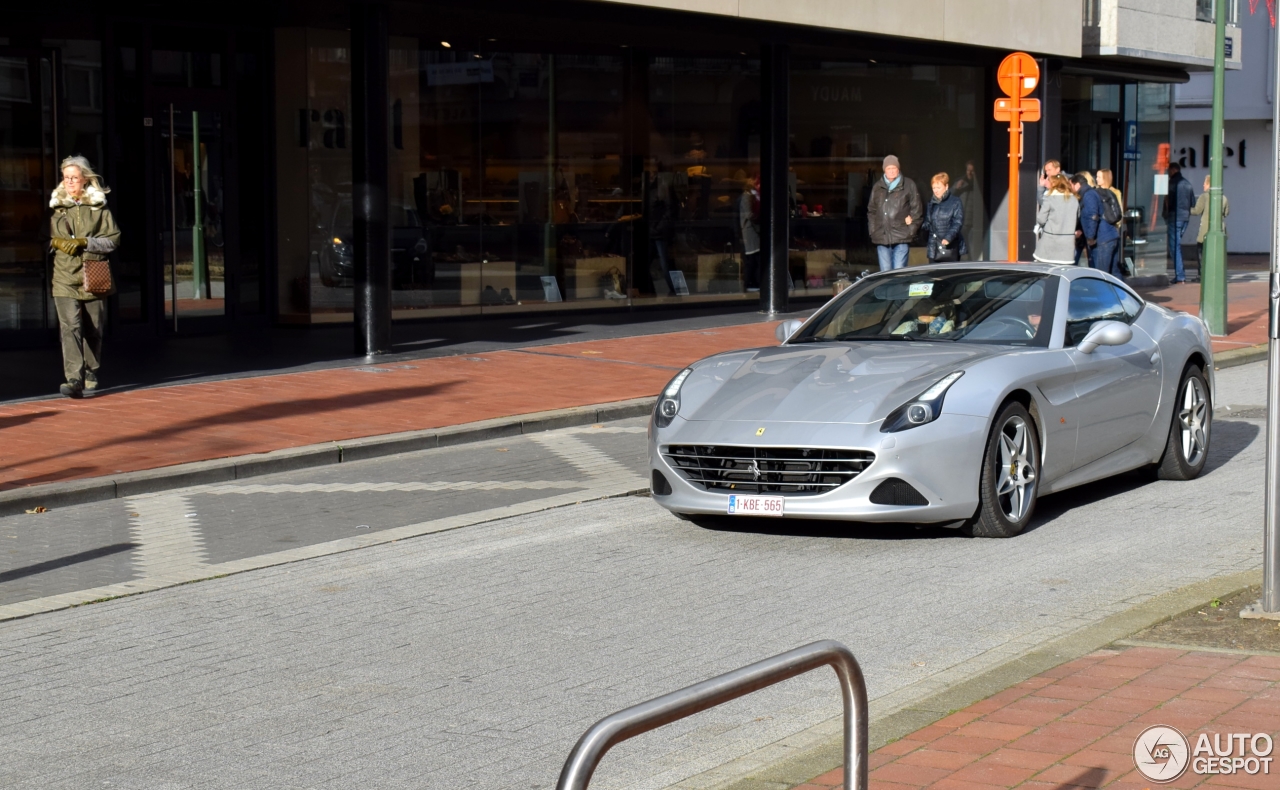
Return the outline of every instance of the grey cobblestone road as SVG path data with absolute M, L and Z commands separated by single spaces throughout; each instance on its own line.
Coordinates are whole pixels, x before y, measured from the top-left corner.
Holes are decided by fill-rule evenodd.
M 1043 499 L 1033 531 L 1009 541 L 967 540 L 943 531 L 794 523 L 693 525 L 675 519 L 642 496 L 594 501 L 0 624 L 0 786 L 26 788 L 461 788 L 550 788 L 573 741 L 596 719 L 613 710 L 817 638 L 837 638 L 854 648 L 868 677 L 874 709 L 964 662 L 994 664 L 1163 592 L 1206 578 L 1258 567 L 1261 538 L 1262 422 L 1248 419 L 1219 419 L 1208 473 L 1193 483 L 1146 482 L 1133 475 Z M 173 537 L 172 555 L 208 563 L 301 533 L 345 535 L 356 522 L 391 531 L 422 518 L 408 502 L 425 492 L 394 489 L 425 477 L 388 471 L 376 481 L 393 484 L 390 491 L 180 492 L 182 506 L 83 518 L 99 532 L 60 551 L 81 552 L 138 541 L 137 519 Z M 592 787 L 661 788 L 820 722 L 839 712 L 831 678 L 814 674 L 650 734 L 611 751 Z M 556 475 L 544 471 L 562 455 L 536 455 L 556 440 L 549 434 L 533 446 L 501 454 L 528 466 L 521 480 L 577 479 L 595 459 L 580 446 Z M 1256 409 L 1264 401 L 1262 365 L 1224 371 L 1218 394 L 1223 404 Z M 643 435 L 617 434 L 634 445 L 628 458 L 581 432 L 572 436 L 630 470 L 643 453 Z M 478 444 L 430 480 L 476 480 L 465 462 L 488 467 Z M 254 482 L 272 485 L 348 485 L 352 477 L 334 471 Z M 522 491 L 449 491 L 487 509 Z M 219 503 L 262 501 L 251 517 L 219 515 Z M 210 525 L 235 522 L 253 526 L 220 539 Z M 78 564 L 110 566 L 133 548 Z
M 224 563 L 269 555 L 291 547 L 313 546 L 355 535 L 369 536 L 388 530 L 506 506 L 531 506 L 558 496 L 591 491 L 617 494 L 645 487 L 644 419 L 634 419 L 602 425 L 581 427 L 263 477 L 234 483 L 202 486 L 59 509 L 37 516 L 0 517 L 0 618 L 23 602 L 89 591 L 132 580 L 165 578 L 184 581 L 212 575 L 206 569 Z M 90 591 L 83 600 L 106 597 Z

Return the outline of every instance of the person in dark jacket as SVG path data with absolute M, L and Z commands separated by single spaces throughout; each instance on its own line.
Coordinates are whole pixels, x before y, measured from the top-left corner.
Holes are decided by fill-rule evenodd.
M 1181 241 L 1190 221 L 1191 210 L 1195 202 L 1194 190 L 1190 182 L 1182 176 L 1180 165 L 1175 162 L 1169 165 L 1169 177 L 1168 194 L 1164 202 L 1163 217 L 1166 221 L 1168 233 L 1168 253 L 1173 260 L 1175 271 L 1174 284 L 1185 283 L 1185 275 Z
M 868 222 L 870 239 L 877 247 L 879 266 L 882 271 L 905 268 L 907 264 L 909 244 L 916 234 L 923 216 L 923 208 L 918 189 L 914 182 L 901 174 L 898 158 L 892 154 L 885 157 L 882 164 L 883 176 L 874 183 L 868 203 Z
M 948 173 L 942 172 L 932 177 L 931 184 L 933 196 L 928 205 L 923 227 L 928 237 L 926 253 L 929 262 L 941 262 L 958 261 L 967 251 L 966 243 L 962 232 L 965 220 L 964 209 L 959 197 L 951 193 Z
M 662 276 L 671 296 L 679 296 L 671 274 L 671 263 L 669 253 L 670 244 L 674 234 L 674 212 L 670 202 L 672 196 L 668 181 L 662 177 L 662 164 L 651 159 L 647 164 L 643 185 L 644 189 L 644 210 L 651 250 L 656 251 L 656 257 Z
M 1102 201 L 1100 196 L 1081 173 L 1071 178 L 1072 188 L 1080 202 L 1080 224 L 1083 237 L 1087 246 L 1090 266 L 1121 277 L 1117 256 L 1119 240 L 1119 233 L 1116 227 L 1105 221 Z

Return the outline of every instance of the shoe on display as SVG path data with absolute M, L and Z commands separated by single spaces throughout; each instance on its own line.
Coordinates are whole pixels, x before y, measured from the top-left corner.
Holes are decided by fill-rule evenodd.
M 81 382 L 77 380 L 72 380 L 60 385 L 59 390 L 60 394 L 69 398 L 80 398 L 83 392 L 83 388 Z

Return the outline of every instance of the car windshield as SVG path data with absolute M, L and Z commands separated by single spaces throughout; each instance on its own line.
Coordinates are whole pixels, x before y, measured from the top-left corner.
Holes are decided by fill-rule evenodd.
M 964 342 L 1047 347 L 1052 325 L 1052 307 L 1056 294 L 1056 277 L 1037 273 L 984 268 L 911 271 L 907 270 L 865 279 L 825 307 L 808 326 L 788 342 L 889 341 Z

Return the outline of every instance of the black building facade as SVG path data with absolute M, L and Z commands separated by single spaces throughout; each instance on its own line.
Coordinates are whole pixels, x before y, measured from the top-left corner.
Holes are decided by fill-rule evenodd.
M 363 350 L 384 350 L 391 321 L 570 309 L 622 310 L 695 301 L 760 303 L 767 308 L 830 295 L 832 281 L 876 266 L 866 227 L 866 198 L 885 154 L 894 153 L 927 197 L 930 176 L 945 171 L 977 213 L 968 242 L 974 258 L 1003 258 L 1007 131 L 991 120 L 996 66 L 1006 51 L 829 31 L 600 3 L 295 3 L 266 1 L 232 16 L 160 3 L 102 3 L 72 19 L 31 9 L 10 14 L 0 38 L 0 346 L 53 344 L 56 327 L 49 292 L 49 257 L 41 237 L 61 158 L 81 153 L 104 175 L 125 241 L 112 260 L 119 291 L 110 301 L 111 342 L 359 320 Z M 1169 135 L 1169 85 L 1186 74 L 1043 58 L 1044 121 L 1031 127 L 1023 163 L 1022 215 L 1031 229 L 1035 173 L 1046 158 L 1062 159 L 1068 170 L 1113 168 L 1152 239 L 1162 238 L 1147 173 Z M 1126 159 L 1128 122 L 1138 124 L 1141 152 Z M 1034 238 L 1024 231 L 1021 258 L 1029 259 Z

